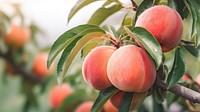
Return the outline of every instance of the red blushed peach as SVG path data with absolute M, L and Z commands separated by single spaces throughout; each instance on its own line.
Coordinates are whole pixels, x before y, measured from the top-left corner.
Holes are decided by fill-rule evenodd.
M 28 41 L 30 34 L 30 30 L 21 26 L 13 24 L 11 27 L 10 31 L 6 35 L 4 39 L 5 42 L 8 46 L 18 48 L 23 47 L 26 42 Z
M 51 74 L 53 71 L 54 64 L 53 66 L 53 63 L 49 70 L 47 68 L 47 62 L 48 54 L 46 53 L 40 53 L 38 54 L 37 54 L 33 63 L 33 66 L 32 70 L 35 74 L 41 78 L 43 78 L 49 74 Z
M 104 108 L 104 112 L 118 112 L 118 109 L 114 106 L 113 105 L 109 99 L 105 104 L 103 108 Z
M 141 48 L 138 47 L 133 45 L 126 45 L 128 46 L 124 46 L 115 51 L 108 61 L 107 70 L 107 74 L 109 79 L 114 86 L 123 91 L 128 92 L 143 92 L 149 89 L 153 84 L 156 78 L 156 69 L 154 63 L 152 59 L 146 51 Z
M 108 46 L 100 46 L 95 48 L 94 48 L 86 57 L 83 63 L 82 71 L 83 75 L 84 78 L 86 82 L 94 88 L 100 90 L 106 89 L 108 87 L 112 85 L 108 79 L 106 70 L 108 61 L 110 57 L 115 51 L 116 49 L 114 47 Z
M 93 103 L 92 101 L 87 101 L 89 102 L 84 102 L 77 107 L 75 111 L 76 112 L 90 112 L 92 107 Z
M 60 106 L 62 102 L 63 102 L 65 98 L 69 97 L 73 92 L 73 90 L 69 84 L 65 83 L 60 86 L 57 85 L 52 88 L 50 92 L 50 103 L 53 109 L 55 109 Z
M 157 40 L 160 44 L 163 52 L 167 52 L 171 50 L 177 46 L 181 39 L 181 37 L 183 30 L 183 25 L 182 20 L 179 14 L 174 10 L 166 6 L 161 5 L 159 6 L 155 6 L 148 9 L 143 12 L 138 18 L 135 25 L 136 26 L 142 27 L 148 30 Z
M 184 74 L 181 79 L 184 81 L 190 81 L 191 79 L 186 75 L 188 74 Z

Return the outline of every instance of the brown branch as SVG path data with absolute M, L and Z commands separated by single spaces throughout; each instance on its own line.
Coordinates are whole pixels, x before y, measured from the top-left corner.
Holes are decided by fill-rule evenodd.
M 185 44 L 196 44 L 194 42 L 182 39 L 181 38 L 181 42 L 183 42 Z
M 138 6 L 135 2 L 134 0 L 131 0 L 134 12 L 135 11 L 136 11 L 138 7 Z
M 164 83 L 163 78 L 163 73 L 162 71 L 158 71 L 157 74 L 157 78 L 155 84 L 156 86 L 160 88 L 171 92 L 182 97 L 191 101 L 195 103 L 200 103 L 200 93 L 197 92 L 193 90 L 179 84 L 175 84 L 174 86 L 169 89 L 167 89 L 167 85 Z
M 12 67 L 16 73 L 18 73 L 24 77 L 26 79 L 34 83 L 42 83 L 42 80 L 38 77 L 36 77 L 38 76 L 34 74 L 25 70 L 22 66 L 16 64 L 12 58 L 11 57 L 10 53 L 9 52 L 5 53 L 0 52 L 0 58 L 6 59 L 4 60 L 9 63 Z

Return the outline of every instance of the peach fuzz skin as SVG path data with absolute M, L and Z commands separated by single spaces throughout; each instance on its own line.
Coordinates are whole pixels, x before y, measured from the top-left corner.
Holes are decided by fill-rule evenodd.
M 60 86 L 57 85 L 52 88 L 50 92 L 50 103 L 53 109 L 55 109 L 60 106 L 62 102 L 63 102 L 65 98 L 69 97 L 73 92 L 73 90 L 69 84 L 67 83 L 65 83 Z
M 90 112 L 91 108 L 92 108 L 93 102 L 91 101 L 86 101 L 88 102 L 84 102 L 77 107 L 75 111 L 76 112 Z
M 33 63 L 33 67 L 32 70 L 38 77 L 43 78 L 52 73 L 53 73 L 54 64 L 53 63 L 49 70 L 48 70 L 46 62 L 47 63 L 48 54 L 43 52 L 44 53 L 38 53 L 35 58 Z
M 181 39 L 181 37 L 183 30 L 183 25 L 182 20 L 179 14 L 174 10 L 166 6 L 161 5 L 159 6 L 155 6 L 148 9 L 143 12 L 138 18 L 135 25 L 136 26 L 142 27 L 148 30 L 157 40 L 160 44 L 163 52 L 167 52 L 170 51 L 177 46 Z
M 10 29 L 10 31 L 6 35 L 4 39 L 4 41 L 8 46 L 16 48 L 20 48 L 23 47 L 28 40 L 30 35 L 30 30 L 24 27 L 17 25 L 13 24 Z
M 156 69 L 153 61 L 147 52 L 141 48 L 138 47 L 134 45 L 126 45 L 128 46 L 124 46 L 116 50 L 110 58 L 109 62 L 108 60 L 107 71 L 108 77 L 112 84 L 120 90 L 127 92 L 143 92 L 149 89 L 153 84 L 156 78 Z
M 83 75 L 84 78 L 86 82 L 94 88 L 98 90 L 101 90 L 106 89 L 106 88 L 111 86 L 112 85 L 109 80 L 107 76 L 107 69 L 106 71 L 108 61 L 111 55 L 115 52 L 116 48 L 109 46 L 100 46 L 91 50 L 89 54 L 86 57 L 83 63 L 82 71 Z

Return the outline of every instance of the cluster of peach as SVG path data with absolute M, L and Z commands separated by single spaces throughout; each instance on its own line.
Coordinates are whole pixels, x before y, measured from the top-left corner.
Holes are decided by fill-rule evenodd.
M 156 71 L 155 64 L 153 60 L 148 53 L 143 47 L 139 47 L 135 45 L 124 45 L 117 49 L 117 48 L 110 46 L 100 46 L 93 49 L 89 53 L 84 60 L 82 70 L 83 76 L 86 82 L 94 88 L 98 90 L 103 90 L 111 86 L 114 86 L 120 90 L 119 92 L 110 98 L 111 103 L 117 108 L 118 108 L 121 100 L 125 92 L 134 92 L 135 97 L 134 98 L 134 103 L 139 103 L 145 96 L 149 88 L 151 88 L 155 81 L 156 77 Z M 168 52 L 175 48 L 179 44 L 183 30 L 183 26 L 181 17 L 176 11 L 172 9 L 167 6 L 160 5 L 158 6 L 154 6 L 144 11 L 138 18 L 136 22 L 135 26 L 142 27 L 146 29 L 153 35 L 160 45 L 163 52 Z M 136 98 L 138 97 L 144 97 L 142 98 Z M 135 107 L 131 108 L 134 109 Z

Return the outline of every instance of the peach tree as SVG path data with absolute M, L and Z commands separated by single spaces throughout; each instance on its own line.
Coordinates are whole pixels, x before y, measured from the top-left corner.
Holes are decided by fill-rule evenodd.
M 152 98 L 154 112 L 157 111 L 165 111 L 163 106 L 164 101 L 166 100 L 168 108 L 173 102 L 176 102 L 183 106 L 184 105 L 192 106 L 195 103 L 200 103 L 199 85 L 192 77 L 189 72 L 195 68 L 187 65 L 187 59 L 194 58 L 199 61 L 200 59 L 200 24 L 200 13 L 199 9 L 200 3 L 198 0 L 184 0 L 180 1 L 176 0 L 130 0 L 130 5 L 128 6 L 118 0 L 79 0 L 74 6 L 69 14 L 68 23 L 78 11 L 94 2 L 100 1 L 104 1 L 104 4 L 93 13 L 87 24 L 77 26 L 63 33 L 53 44 L 49 53 L 47 64 L 48 68 L 60 53 L 61 53 L 57 66 L 57 82 L 61 85 L 66 76 L 71 65 L 76 56 L 80 56 L 83 60 L 82 74 L 86 82 L 92 87 L 100 91 L 92 107 L 91 112 L 98 112 L 109 99 L 119 112 L 128 112 L 132 110 L 144 111 L 148 111 L 145 106 L 145 98 L 151 96 Z M 103 23 L 106 19 L 119 11 L 123 11 L 124 17 L 120 16 L 122 21 L 118 22 L 120 26 L 119 28 L 107 25 Z M 188 77 L 189 82 L 181 79 L 183 76 Z M 195 69 L 199 74 L 199 66 Z

